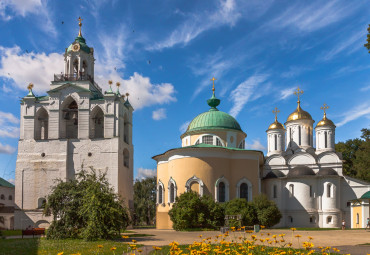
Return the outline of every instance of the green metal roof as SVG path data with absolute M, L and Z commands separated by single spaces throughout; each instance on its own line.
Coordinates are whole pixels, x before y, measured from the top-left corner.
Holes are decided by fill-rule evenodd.
M 0 177 L 0 186 L 12 188 L 16 187 L 15 186 L 9 182 Z
M 76 42 L 79 43 L 80 47 L 80 50 L 82 50 L 86 52 L 86 53 L 90 53 L 91 51 L 90 47 L 87 46 L 86 41 L 82 36 L 78 36 L 78 38 L 77 36 L 74 43 L 73 43 L 67 48 L 67 52 L 72 51 L 72 47 L 75 42 Z
M 362 199 L 370 199 L 370 191 L 368 191 L 362 195 L 361 198 Z

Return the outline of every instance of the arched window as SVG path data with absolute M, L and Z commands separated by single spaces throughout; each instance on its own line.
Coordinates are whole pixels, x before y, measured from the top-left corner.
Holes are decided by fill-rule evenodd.
M 238 147 L 240 149 L 245 149 L 245 140 L 242 140 Z
M 359 224 L 359 213 L 357 213 L 356 216 L 356 224 Z
M 216 146 L 222 146 L 222 143 L 220 139 L 216 137 Z
M 103 138 L 104 136 L 104 114 L 102 109 L 98 106 L 96 106 L 92 111 L 90 117 L 91 115 L 90 128 L 90 137 L 93 138 Z
M 312 185 L 309 185 L 309 196 L 312 197 L 313 197 L 313 189 Z
M 86 75 L 87 73 L 87 64 L 85 60 L 84 59 L 82 66 L 82 75 Z
M 177 195 L 177 188 L 175 180 L 171 177 L 168 184 L 168 196 L 169 200 L 168 202 L 170 203 L 174 203 Z
M 294 197 L 294 186 L 295 185 L 291 184 L 289 186 L 289 197 Z
M 301 145 L 301 126 L 298 126 L 299 138 L 299 145 Z
M 251 201 L 252 199 L 252 183 L 246 178 L 242 178 L 237 184 L 236 189 L 237 187 L 237 192 L 236 197 L 239 198 L 243 198 L 247 200 L 247 201 Z
M 39 198 L 38 201 L 38 208 L 44 208 L 46 203 L 46 199 L 44 198 Z
M 311 140 L 311 129 L 312 128 L 308 127 L 308 141 L 309 145 L 311 145 L 312 147 Z
M 332 197 L 332 185 L 331 184 L 327 184 L 327 196 L 328 198 Z
M 8 200 L 12 200 L 13 199 L 12 195 L 9 195 Z
M 277 186 L 275 185 L 273 185 L 273 198 L 277 198 Z
M 125 148 L 123 152 L 123 162 L 125 167 L 129 168 L 130 157 L 129 152 L 126 148 Z
M 243 198 L 247 200 L 248 202 L 248 185 L 246 183 L 242 183 L 240 186 L 240 198 Z
M 328 216 L 327 219 L 327 224 L 331 224 L 332 222 L 332 216 Z
M 326 149 L 327 147 L 327 132 L 324 132 L 325 146 Z
M 34 123 L 35 127 L 35 140 L 44 140 L 48 139 L 48 123 L 49 117 L 47 112 L 43 107 L 39 109 L 36 114 Z
M 1 200 L 5 200 L 5 195 L 3 194 L 1 194 L 0 197 Z
M 123 138 L 125 143 L 129 144 L 130 140 L 129 142 L 129 124 L 128 117 L 125 113 L 124 118 L 124 136 Z
M 164 204 L 164 187 L 163 183 L 159 180 L 157 186 L 157 204 Z
M 275 152 L 277 149 L 277 136 L 275 133 L 274 138 Z
M 203 196 L 203 192 L 204 184 L 202 180 L 194 175 L 194 176 L 188 179 L 185 185 L 185 187 L 187 192 L 191 190 L 199 193 L 200 196 Z
M 71 97 L 70 97 L 65 100 L 64 107 L 62 107 L 61 132 L 61 138 L 64 138 L 73 139 L 78 137 L 78 106 L 75 100 Z
M 226 197 L 225 193 L 226 191 L 225 184 L 224 182 L 220 182 L 218 186 L 218 201 L 221 202 L 225 202 L 225 195 Z
M 75 59 L 73 63 L 73 72 L 75 77 L 77 78 L 78 76 L 78 70 L 79 72 L 78 67 L 78 59 Z
M 310 223 L 316 223 L 316 221 L 315 216 L 310 216 Z

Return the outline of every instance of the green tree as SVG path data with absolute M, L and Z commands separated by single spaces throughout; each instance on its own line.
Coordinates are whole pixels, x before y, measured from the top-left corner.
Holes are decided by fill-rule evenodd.
M 262 194 L 257 196 L 253 199 L 252 204 L 254 206 L 257 216 L 257 224 L 267 226 L 265 227 L 270 227 L 278 223 L 282 217 L 282 216 L 276 204 L 272 201 L 268 199 L 266 195 Z
M 140 225 L 144 223 L 147 225 L 150 225 L 154 223 L 154 219 L 156 211 L 156 177 L 153 177 L 140 180 L 136 180 L 134 184 L 134 215 L 133 217 L 134 225 Z
M 129 217 L 128 210 L 123 206 L 123 202 L 110 186 L 106 178 L 106 174 L 97 173 L 93 168 L 88 172 L 82 169 L 76 176 L 76 179 L 67 181 L 57 180 L 57 184 L 52 189 L 52 193 L 48 196 L 44 211 L 44 215 L 52 215 L 54 219 L 49 228 L 47 234 L 47 238 L 53 239 L 72 238 L 83 238 L 86 240 L 109 239 L 119 235 L 121 230 L 125 229 L 129 223 Z
M 224 214 L 223 209 L 220 205 L 213 200 L 210 196 L 201 196 L 200 197 L 198 193 L 191 191 L 184 193 L 177 197 L 176 201 L 173 206 L 169 212 L 169 215 L 173 224 L 173 228 L 176 230 L 182 230 L 194 228 L 216 228 L 223 225 Z
M 369 26 L 367 30 L 368 31 L 367 38 L 367 42 L 368 43 L 364 44 L 364 47 L 368 49 L 369 53 L 370 53 L 370 23 Z
M 226 203 L 225 208 L 225 215 L 239 215 L 239 213 L 242 217 L 242 226 L 250 226 L 256 224 L 257 224 L 257 215 L 254 206 L 245 199 L 233 199 Z M 235 226 L 236 228 L 235 222 L 231 222 L 229 226 Z
M 361 138 L 350 139 L 345 142 L 338 142 L 335 146 L 336 151 L 341 152 L 344 161 L 343 164 L 343 172 L 344 174 L 352 177 L 361 179 L 370 182 L 370 136 L 370 130 L 366 128 L 361 130 L 362 133 Z

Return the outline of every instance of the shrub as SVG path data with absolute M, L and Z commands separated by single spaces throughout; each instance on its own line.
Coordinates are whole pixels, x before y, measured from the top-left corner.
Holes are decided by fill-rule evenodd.
M 176 230 L 182 230 L 194 228 L 210 228 L 214 229 L 218 227 L 223 225 L 224 212 L 221 206 L 217 203 L 209 196 L 201 196 L 200 197 L 198 193 L 191 191 L 182 194 L 176 198 L 176 202 L 174 203 L 172 208 L 169 212 L 169 215 L 173 224 L 173 228 Z
M 225 204 L 225 214 L 228 215 L 236 215 L 240 214 L 242 218 L 242 220 L 241 224 L 245 226 L 250 226 L 256 224 L 257 224 L 257 217 L 256 212 L 254 206 L 250 203 L 245 200 L 247 199 L 234 199 Z M 229 221 L 229 226 L 240 227 L 242 226 L 238 226 L 238 222 L 234 220 Z
M 127 209 L 123 206 L 123 202 L 110 186 L 104 174 L 98 174 L 92 169 L 89 173 L 82 169 L 76 176 L 76 179 L 67 181 L 58 180 L 57 185 L 52 188 L 52 192 L 48 197 L 44 210 L 44 215 L 53 215 L 54 219 L 51 224 L 47 232 L 47 238 L 51 239 L 72 238 L 76 238 L 80 237 L 86 240 L 109 239 L 119 235 L 121 230 L 126 228 L 129 223 L 129 215 Z
M 257 224 L 262 225 L 268 227 L 270 227 L 278 223 L 282 217 L 282 216 L 276 204 L 272 201 L 267 198 L 266 195 L 262 194 L 258 196 L 256 196 L 253 200 L 252 204 L 254 207 L 257 215 Z

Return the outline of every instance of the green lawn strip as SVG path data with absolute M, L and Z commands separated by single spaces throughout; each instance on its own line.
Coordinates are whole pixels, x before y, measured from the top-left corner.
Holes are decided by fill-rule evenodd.
M 157 227 L 154 225 L 145 225 L 141 226 L 133 226 L 134 229 L 154 229 Z
M 247 252 L 241 253 L 242 254 L 255 254 L 264 255 L 270 253 L 268 252 L 280 251 L 278 252 L 285 251 L 288 255 L 288 251 L 292 251 L 292 255 L 298 252 L 305 254 L 309 252 L 308 250 L 301 249 L 287 248 L 271 247 L 267 246 L 255 245 L 254 249 Z M 170 246 L 163 246 L 162 245 L 161 250 L 153 250 L 148 254 L 155 255 L 165 255 L 170 254 Z M 188 254 L 190 253 L 189 248 L 188 250 L 189 245 L 180 245 L 177 247 L 184 251 L 180 254 Z M 319 255 L 323 254 L 319 251 L 312 253 L 314 255 Z M 216 249 L 216 246 L 220 246 L 221 245 L 212 244 L 211 246 Z M 234 250 L 233 248 L 228 247 L 224 247 L 222 250 L 229 248 L 232 250 Z M 212 252 L 207 252 L 210 254 L 218 254 L 220 253 Z M 200 250 L 199 246 L 198 248 L 191 248 L 194 250 Z M 331 252 L 330 254 L 333 255 L 338 254 L 338 253 Z M 239 252 L 242 252 L 236 249 L 234 249 Z M 263 247 L 265 250 L 261 251 Z
M 22 235 L 22 231 L 20 230 L 0 230 L 3 237 L 4 236 L 18 236 Z
M 94 254 L 122 254 L 127 251 L 128 245 L 121 241 L 105 240 L 90 242 L 85 241 L 77 239 L 55 240 L 48 240 L 44 238 L 29 238 L 25 239 L 0 239 L 0 255 L 15 255 L 13 254 L 21 255 L 55 255 L 60 252 L 64 252 L 64 255 L 68 255 L 80 253 L 83 255 Z M 116 250 L 112 251 L 111 248 L 116 247 Z M 102 245 L 103 247 L 99 249 L 98 245 Z
M 296 228 L 296 230 L 301 231 L 320 231 L 335 230 L 340 230 L 340 228 Z M 288 230 L 291 228 L 274 228 L 270 230 L 280 230 L 278 229 L 284 230 Z M 264 231 L 268 230 L 269 229 L 264 229 Z

